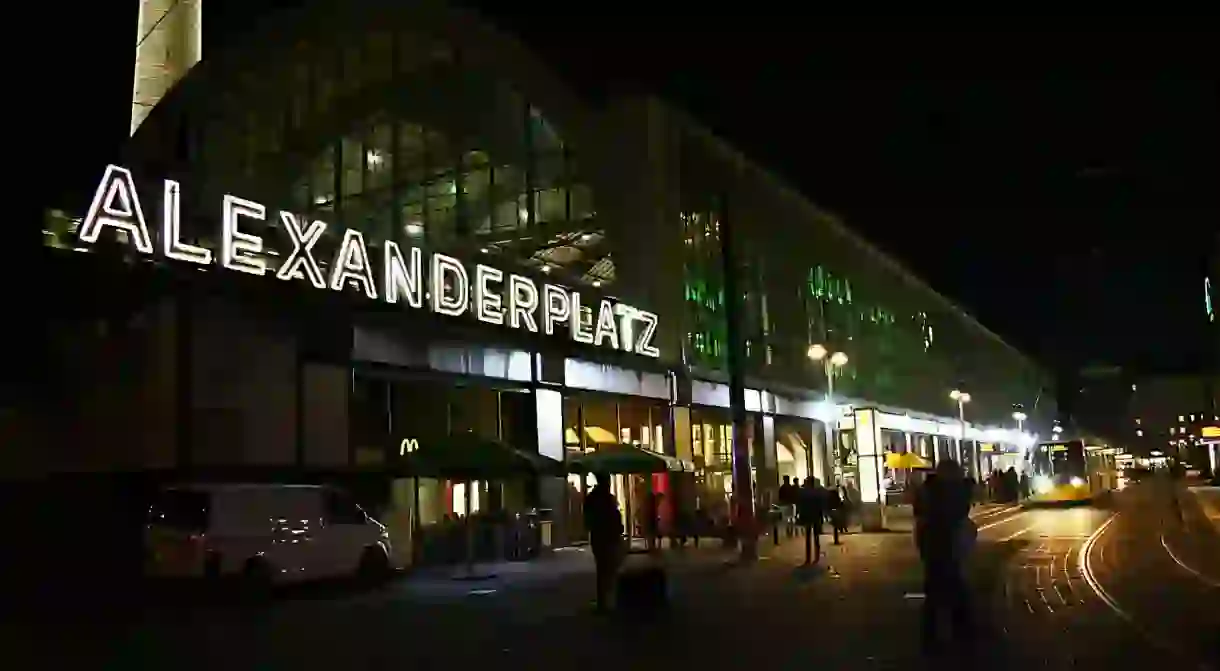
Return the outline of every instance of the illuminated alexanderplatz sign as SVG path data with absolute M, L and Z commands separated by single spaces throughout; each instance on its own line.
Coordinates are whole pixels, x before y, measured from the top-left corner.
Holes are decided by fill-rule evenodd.
M 562 329 L 576 342 L 658 358 L 660 352 L 653 344 L 658 321 L 656 314 L 603 298 L 596 307 L 583 305 L 580 293 L 551 283 L 536 284 L 531 278 L 476 263 L 472 272 L 457 258 L 433 252 L 425 263 L 420 247 L 403 248 L 389 239 L 382 242 L 377 274 L 362 232 L 347 228 L 325 274 L 312 251 L 328 227 L 323 221 L 302 222 L 292 213 L 281 210 L 277 215 L 292 244 L 292 251 L 276 269 L 270 268 L 264 256 L 265 240 L 241 229 L 242 220 L 266 221 L 268 214 L 264 204 L 225 194 L 221 209 L 221 242 L 219 252 L 182 240 L 179 183 L 164 179 L 160 232 L 161 254 L 175 261 L 206 266 L 216 263 L 226 269 L 257 276 L 273 275 L 284 282 L 304 281 L 318 289 L 340 292 L 349 286 L 360 289 L 367 298 L 393 304 L 404 302 L 414 310 L 427 306 L 432 312 L 456 318 L 471 312 L 480 322 L 551 335 Z M 78 232 L 80 242 L 94 245 L 107 227 L 123 232 L 139 253 L 151 256 L 156 251 L 130 170 L 112 165 L 107 168 Z

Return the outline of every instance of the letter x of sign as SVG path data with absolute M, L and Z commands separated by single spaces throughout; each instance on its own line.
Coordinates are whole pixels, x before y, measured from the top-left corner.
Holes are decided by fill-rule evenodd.
M 327 285 L 322 272 L 312 254 L 312 248 L 325 232 L 326 224 L 320 221 L 314 221 L 307 230 L 302 231 L 297 218 L 289 212 L 280 211 L 280 219 L 293 245 L 293 250 L 281 265 L 276 274 L 277 278 L 286 281 L 297 279 L 304 275 L 312 285 L 319 289 L 325 289 Z

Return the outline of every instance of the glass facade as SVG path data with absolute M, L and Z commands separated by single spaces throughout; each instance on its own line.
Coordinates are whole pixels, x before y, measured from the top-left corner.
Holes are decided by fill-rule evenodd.
M 835 397 L 946 416 L 957 415 L 948 391 L 957 388 L 967 389 L 975 400 L 967 410 L 968 421 L 1007 422 L 1013 406 L 1050 408 L 1051 386 L 1039 368 L 961 311 L 851 234 L 832 218 L 817 211 L 760 170 L 731 170 L 710 146 L 714 141 L 693 133 L 682 133 L 679 172 L 681 187 L 678 221 L 683 237 L 684 358 L 697 370 L 727 372 L 723 247 L 725 221 L 732 225 L 748 373 L 763 379 L 824 392 L 828 384 L 823 366 L 808 359 L 808 348 L 815 343 L 848 355 L 848 363 L 835 371 Z
M 349 442 L 352 466 L 377 471 L 393 464 L 400 452 L 431 442 L 442 443 L 451 435 L 470 434 L 501 441 L 527 451 L 536 444 L 535 412 L 531 395 L 525 389 L 506 387 L 502 388 L 443 380 L 389 378 L 372 373 L 353 373 L 349 404 Z M 398 503 L 399 507 L 391 516 L 405 516 L 413 528 L 414 548 L 421 562 L 444 562 L 456 560 L 465 547 L 460 523 L 468 516 L 477 524 L 488 529 L 539 505 L 538 482 L 514 479 L 491 482 L 469 482 L 418 477 L 401 483 L 408 490 Z M 481 545 L 490 546 L 495 540 L 480 535 Z M 498 552 L 486 547 L 479 554 Z
M 563 399 L 564 446 L 568 457 L 595 451 L 602 446 L 615 444 L 628 445 L 672 456 L 672 439 L 667 435 L 671 426 L 669 405 L 665 401 L 572 392 Z M 612 475 L 611 487 L 624 517 L 624 527 L 638 537 L 643 537 L 644 525 L 640 514 L 644 508 L 642 504 L 650 491 L 662 493 L 667 498 L 672 492 L 670 479 L 674 474 L 642 475 Z M 565 489 L 566 531 L 570 539 L 584 538 L 582 507 L 584 497 L 596 482 L 592 474 L 585 476 L 574 474 L 568 476 Z M 666 525 L 671 513 L 671 502 L 663 499 L 660 508 L 662 524 Z
M 514 263 L 559 271 L 571 281 L 602 285 L 614 281 L 614 268 L 597 221 L 592 190 L 577 161 L 575 150 L 545 116 L 509 85 L 466 64 L 455 49 L 414 33 L 382 30 L 342 43 L 299 43 L 288 61 L 257 64 L 201 114 L 185 119 L 184 135 L 194 139 L 182 148 L 180 159 L 212 178 L 211 190 L 256 196 L 264 202 L 328 224 L 327 236 L 316 245 L 320 261 L 336 248 L 344 228 L 359 229 L 374 246 L 384 241 L 506 256 Z M 214 244 L 206 227 L 199 231 L 206 247 Z M 269 230 L 280 227 L 273 217 L 266 225 Z

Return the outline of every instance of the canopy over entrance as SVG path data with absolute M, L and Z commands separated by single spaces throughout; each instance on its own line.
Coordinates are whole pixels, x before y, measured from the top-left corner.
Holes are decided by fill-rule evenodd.
M 464 433 L 435 440 L 421 441 L 417 448 L 402 453 L 399 467 L 408 476 L 456 480 L 490 480 L 541 475 L 561 476 L 564 472 L 560 463 L 542 456 L 517 449 L 499 440 Z
M 691 472 L 695 469 L 691 463 L 666 455 L 642 449 L 632 445 L 612 443 L 599 445 L 595 451 L 575 455 L 569 459 L 568 470 L 573 473 L 596 473 L 621 474 L 677 472 Z

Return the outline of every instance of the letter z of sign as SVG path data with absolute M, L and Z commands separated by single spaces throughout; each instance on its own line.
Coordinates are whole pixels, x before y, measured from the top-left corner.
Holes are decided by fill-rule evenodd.
M 641 310 L 636 310 L 634 316 L 644 324 L 636 344 L 636 353 L 653 358 L 658 358 L 660 353 L 658 349 L 652 344 L 658 323 L 658 318 L 656 314 Z
M 288 212 L 280 211 L 281 221 L 290 238 L 294 248 L 292 252 L 282 264 L 276 274 L 278 279 L 289 281 L 301 277 L 302 273 L 318 289 L 326 289 L 326 282 L 318 265 L 312 254 L 312 248 L 321 237 L 326 229 L 326 224 L 320 221 L 314 221 L 307 230 L 302 231 L 296 217 Z

